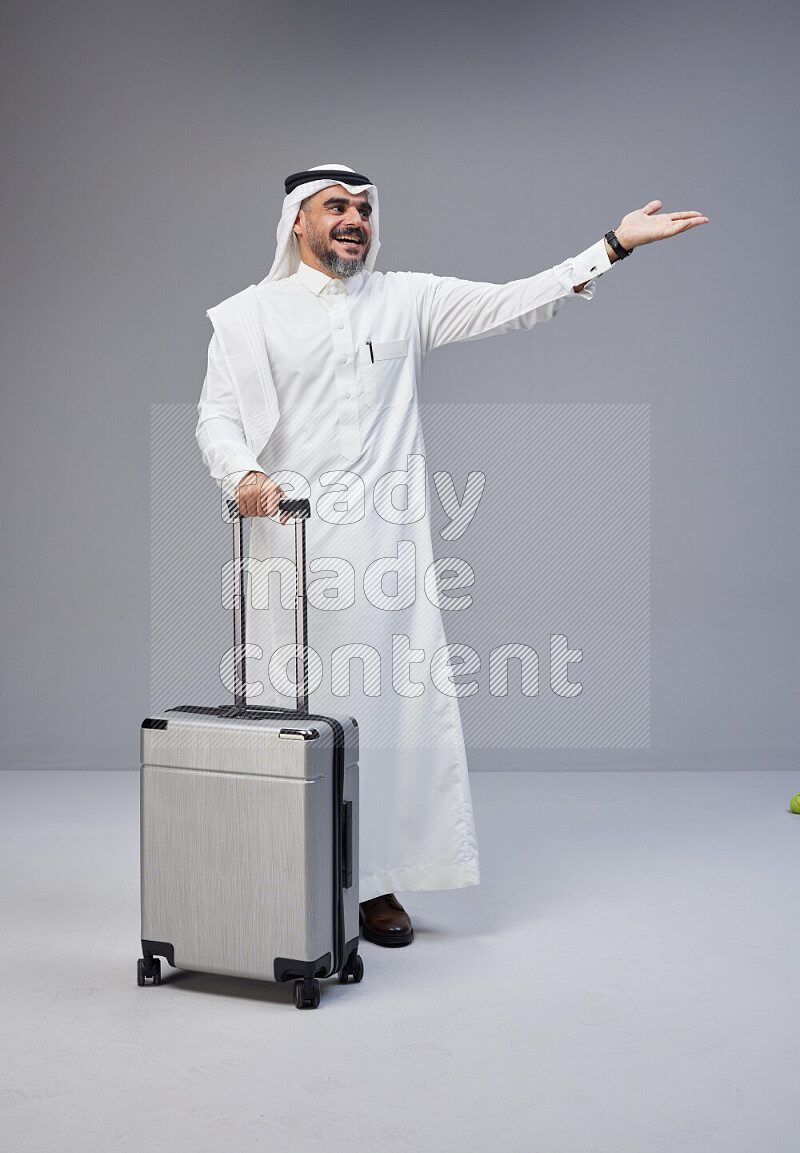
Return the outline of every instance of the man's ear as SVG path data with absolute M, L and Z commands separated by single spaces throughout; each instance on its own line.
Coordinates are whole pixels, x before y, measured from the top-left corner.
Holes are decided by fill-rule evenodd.
M 292 229 L 295 235 L 302 235 L 302 226 L 300 223 L 301 212 L 299 210 L 294 223 Z

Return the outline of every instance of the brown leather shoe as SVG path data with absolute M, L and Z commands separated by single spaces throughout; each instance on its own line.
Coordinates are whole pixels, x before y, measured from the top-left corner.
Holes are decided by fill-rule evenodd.
M 391 947 L 409 945 L 413 940 L 414 934 L 410 917 L 393 894 L 387 894 L 359 903 L 359 918 L 362 938 L 377 944 Z

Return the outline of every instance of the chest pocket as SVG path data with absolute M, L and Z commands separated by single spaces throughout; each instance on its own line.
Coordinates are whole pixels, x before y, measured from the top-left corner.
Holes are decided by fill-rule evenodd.
M 413 381 L 411 357 L 409 353 L 409 340 L 406 338 L 389 342 L 372 342 L 371 346 L 362 344 L 359 350 L 359 374 L 363 388 L 365 401 L 369 408 L 377 410 L 410 403 L 413 395 Z

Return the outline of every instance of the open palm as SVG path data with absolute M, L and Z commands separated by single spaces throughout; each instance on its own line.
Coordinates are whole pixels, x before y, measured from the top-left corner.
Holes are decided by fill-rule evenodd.
M 629 249 L 651 242 L 671 237 L 697 226 L 708 222 L 708 218 L 696 211 L 685 211 L 659 214 L 658 210 L 662 207 L 662 201 L 655 200 L 650 202 L 641 209 L 633 211 L 624 217 L 616 231 L 620 244 Z

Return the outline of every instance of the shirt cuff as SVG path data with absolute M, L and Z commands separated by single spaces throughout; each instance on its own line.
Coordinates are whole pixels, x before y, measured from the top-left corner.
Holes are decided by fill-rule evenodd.
M 580 284 L 585 284 L 584 289 L 580 293 L 571 292 L 571 296 L 580 296 L 586 299 L 592 299 L 594 295 L 596 278 L 609 269 L 612 265 L 607 252 L 604 238 L 568 261 L 560 268 L 571 282 L 569 287 L 573 288 Z
M 575 277 L 574 284 L 577 285 L 594 279 L 609 269 L 612 263 L 609 259 L 604 240 L 602 239 L 571 260 Z

